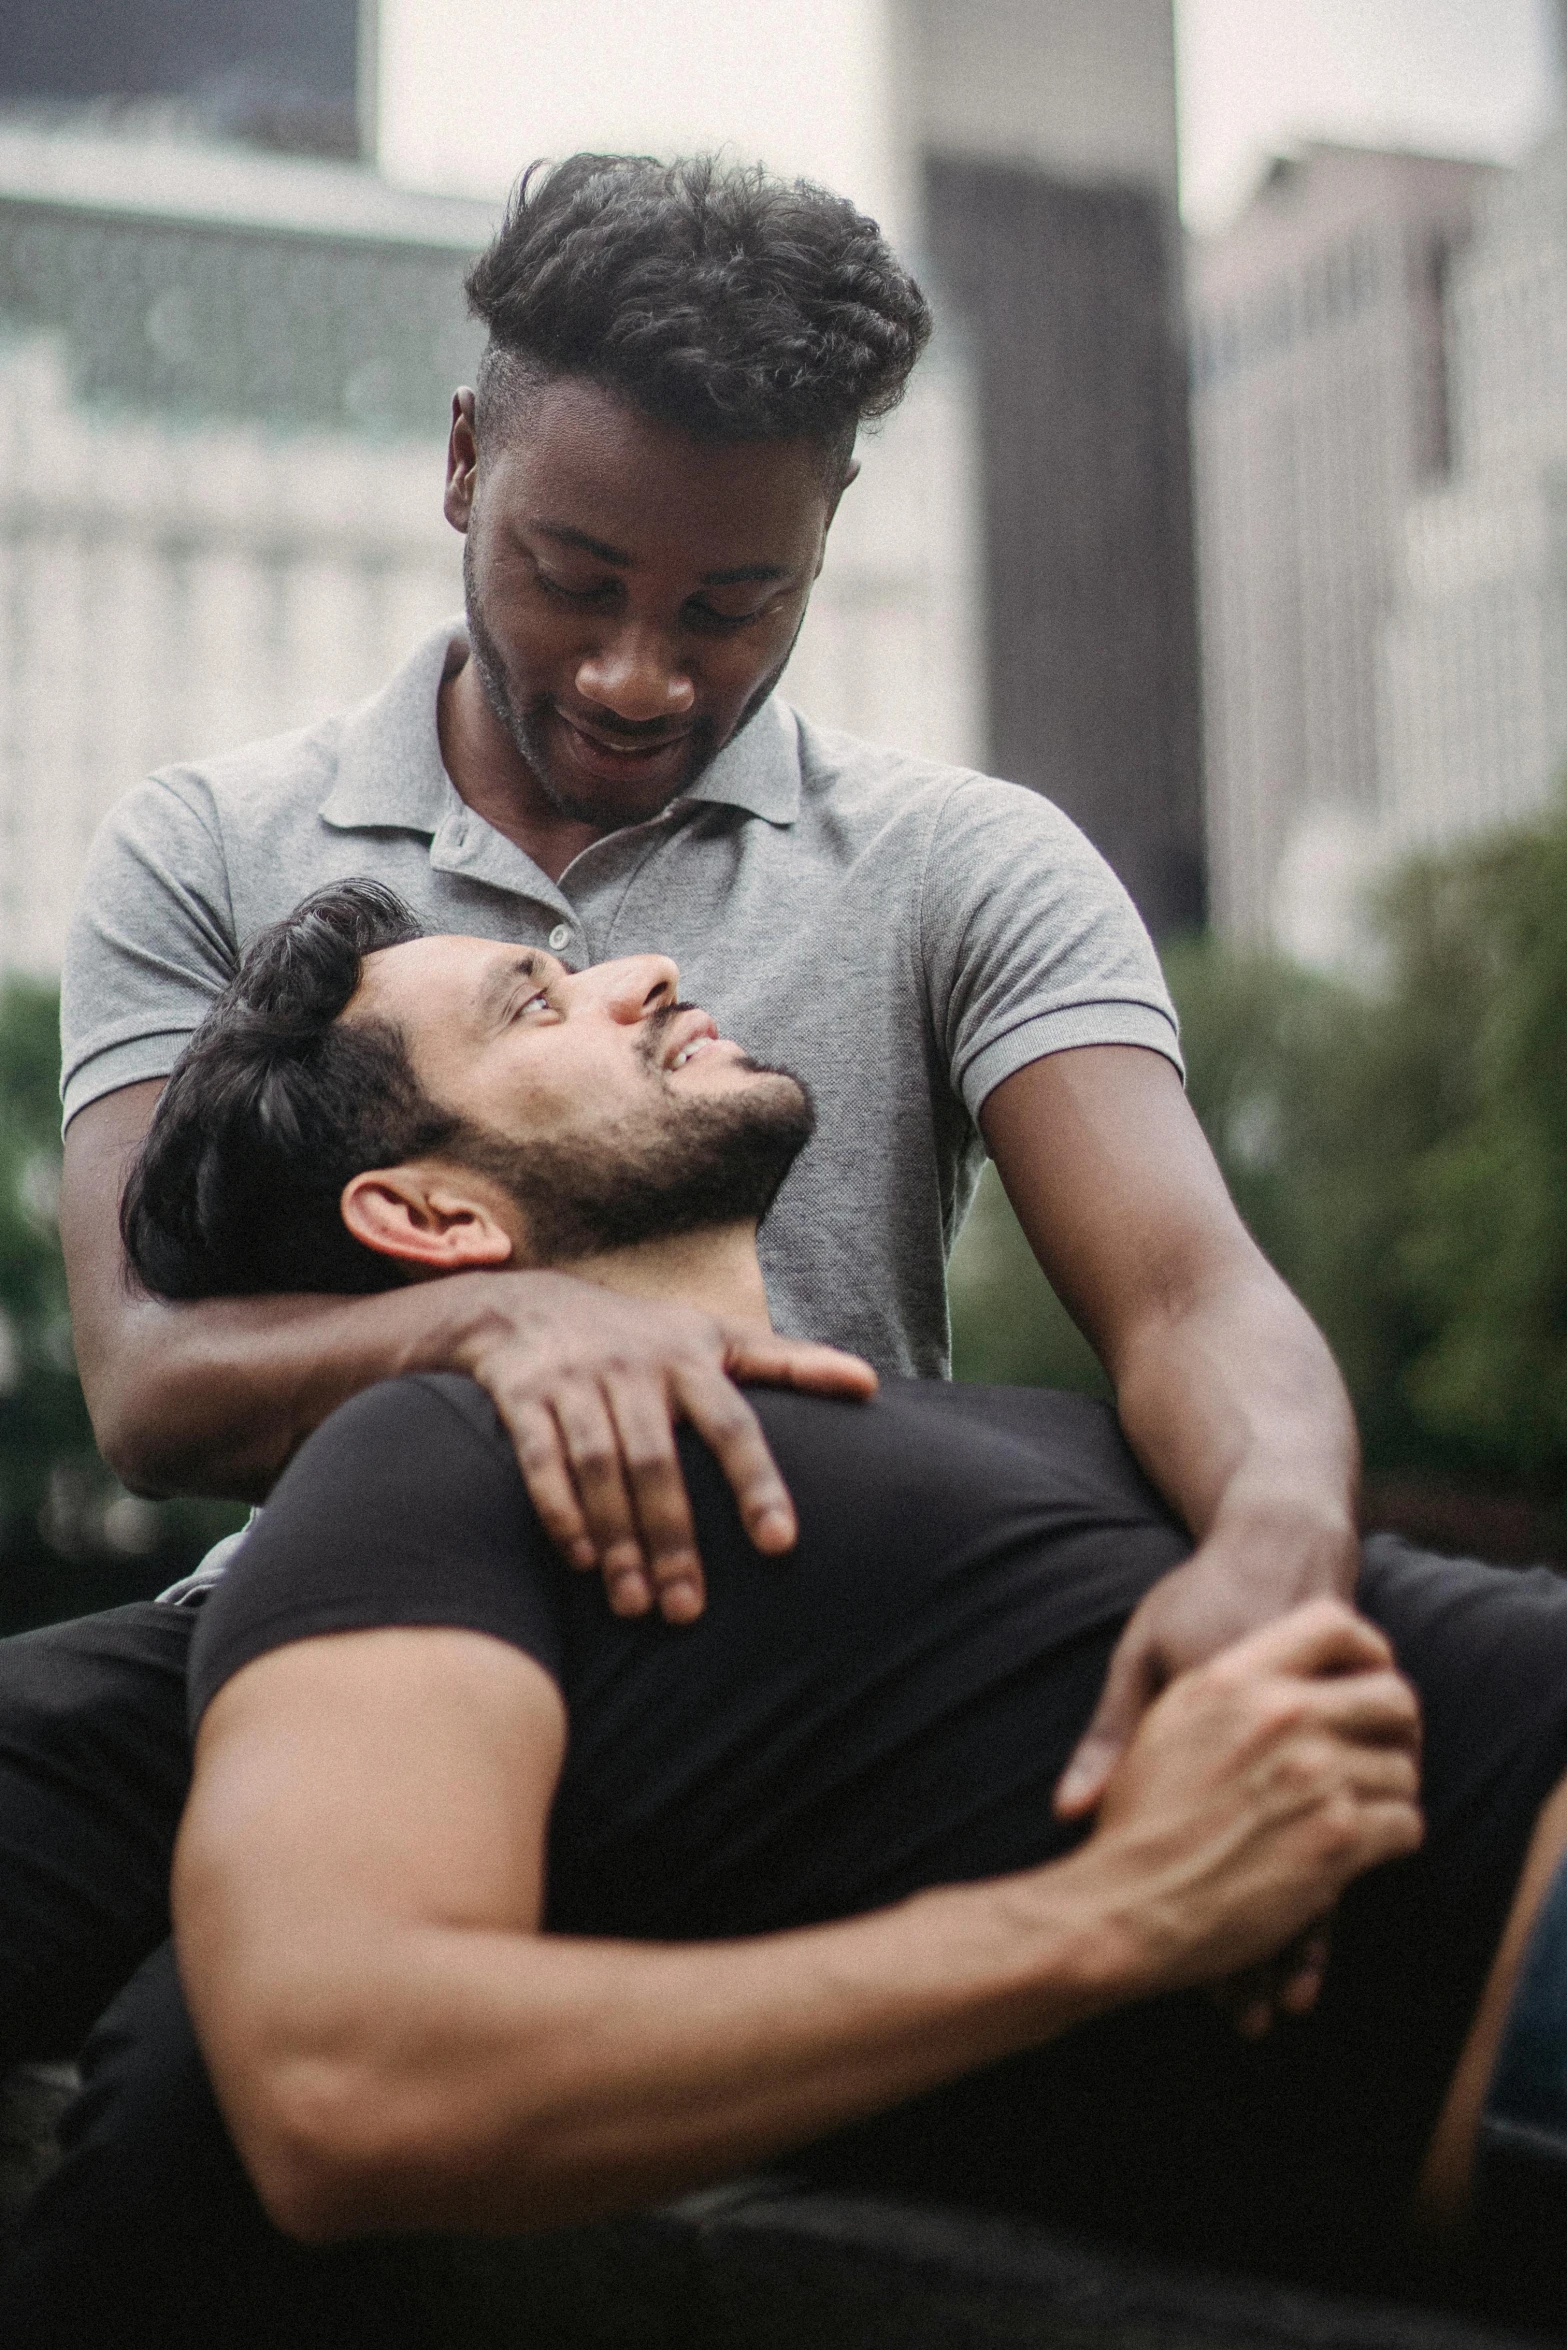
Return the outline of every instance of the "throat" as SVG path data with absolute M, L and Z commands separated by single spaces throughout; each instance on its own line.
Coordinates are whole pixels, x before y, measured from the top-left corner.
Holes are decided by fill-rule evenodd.
M 575 1261 L 559 1269 L 629 1295 L 690 1306 L 724 1320 L 771 1331 L 770 1313 L 757 1250 L 755 1224 L 747 1223 L 650 1240 Z

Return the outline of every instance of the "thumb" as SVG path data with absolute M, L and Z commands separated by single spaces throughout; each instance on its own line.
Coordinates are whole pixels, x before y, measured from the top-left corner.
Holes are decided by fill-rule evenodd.
M 1144 1712 L 1158 1692 L 1152 1654 L 1144 1643 L 1123 1638 L 1112 1657 L 1099 1703 L 1056 1787 L 1052 1806 L 1058 1818 L 1069 1820 L 1085 1816 L 1098 1806 L 1117 1761 L 1134 1735 Z
M 730 1377 L 792 1387 L 800 1390 L 852 1399 L 862 1399 L 874 1393 L 878 1384 L 875 1370 L 861 1358 L 818 1342 L 790 1339 L 745 1325 L 724 1325 L 725 1369 Z

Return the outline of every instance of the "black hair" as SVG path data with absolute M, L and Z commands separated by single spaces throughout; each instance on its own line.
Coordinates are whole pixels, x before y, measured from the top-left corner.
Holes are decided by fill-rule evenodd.
M 340 1192 L 354 1174 L 442 1148 L 461 1124 L 423 1093 L 396 1027 L 367 1020 L 341 1021 L 367 954 L 423 936 L 423 927 L 393 891 L 359 878 L 323 888 L 257 937 L 175 1068 L 159 1103 L 121 1204 L 121 1230 L 130 1266 L 149 1291 L 174 1299 L 300 1291 L 362 1293 L 398 1286 L 405 1276 L 396 1262 L 354 1240 L 341 1219 Z
M 504 426 L 518 389 L 531 375 L 587 377 L 621 394 L 640 414 L 702 436 L 726 440 L 814 439 L 829 448 L 842 478 L 859 422 L 884 415 L 897 404 L 932 328 L 925 296 L 871 221 L 844 199 L 807 182 L 703 155 L 666 164 L 649 157 L 579 153 L 550 168 L 534 164 L 517 183 L 501 230 L 465 280 L 469 304 L 489 338 L 479 378 L 480 430 L 494 418 Z

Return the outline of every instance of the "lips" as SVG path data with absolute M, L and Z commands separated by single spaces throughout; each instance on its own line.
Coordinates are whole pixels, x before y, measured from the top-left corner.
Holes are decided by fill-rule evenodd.
M 630 784 L 645 787 L 676 781 L 684 769 L 689 753 L 690 729 L 650 741 L 623 743 L 601 735 L 556 707 L 569 756 L 578 767 L 599 782 Z
M 694 1008 L 674 1018 L 665 1039 L 660 1065 L 666 1074 L 673 1074 L 694 1056 L 720 1040 L 717 1025 L 708 1013 Z

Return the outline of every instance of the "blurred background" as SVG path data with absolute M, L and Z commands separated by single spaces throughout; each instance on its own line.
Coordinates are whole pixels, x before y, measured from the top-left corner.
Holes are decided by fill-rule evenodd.
M 152 1505 L 121 1492 L 96 1458 L 74 1376 L 54 1220 L 59 1167 L 55 982 L 84 850 L 104 809 L 151 766 L 298 724 L 368 693 L 460 599 L 459 546 L 439 513 L 446 406 L 477 355 L 459 284 L 522 163 L 582 146 L 670 153 L 713 145 L 839 186 L 879 217 L 932 291 L 939 334 L 905 407 L 867 444 L 790 677 L 791 696 L 820 720 L 1010 776 L 1058 799 L 1115 863 L 1159 940 L 1183 1017 L 1193 1098 L 1254 1232 L 1324 1325 L 1350 1378 L 1368 1444 L 1368 1520 L 1499 1557 L 1567 1557 L 1567 141 L 1562 0 L 987 0 L 380 0 L 0 0 L 0 1629 L 159 1588 L 234 1516 L 213 1504 Z M 959 1376 L 1093 1386 L 1099 1375 L 987 1182 L 953 1266 Z

